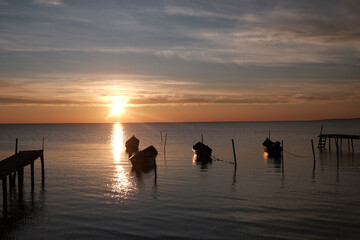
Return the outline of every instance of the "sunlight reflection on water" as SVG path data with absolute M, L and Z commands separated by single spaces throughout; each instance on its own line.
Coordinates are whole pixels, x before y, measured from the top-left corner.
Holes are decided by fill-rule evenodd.
M 113 126 L 111 146 L 113 147 L 113 154 L 115 166 L 110 186 L 112 195 L 111 196 L 112 198 L 127 199 L 129 195 L 137 194 L 137 187 L 130 174 L 124 167 L 123 164 L 124 164 L 121 160 L 121 156 L 124 152 L 125 148 L 124 147 L 124 135 L 123 126 L 119 123 L 115 123 Z
M 121 124 L 119 123 L 115 123 L 113 127 L 112 138 L 111 145 L 113 148 L 113 153 L 114 159 L 116 164 L 120 163 L 121 155 L 124 151 L 124 137 L 123 128 Z

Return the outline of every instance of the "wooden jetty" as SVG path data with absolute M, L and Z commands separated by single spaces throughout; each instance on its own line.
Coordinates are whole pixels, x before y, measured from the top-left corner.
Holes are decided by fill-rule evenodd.
M 18 189 L 19 199 L 23 198 L 22 197 L 24 181 L 24 169 L 27 165 L 31 165 L 31 191 L 35 190 L 34 189 L 34 161 L 40 158 L 41 159 L 42 181 L 43 184 L 45 180 L 44 157 L 44 150 L 37 150 L 21 151 L 17 152 L 17 138 L 16 140 L 15 154 L 1 161 L 0 162 L 0 179 L 2 179 L 3 197 L 3 211 L 6 212 L 7 210 L 7 177 L 9 177 L 9 186 L 10 190 L 15 188 L 16 172 L 18 176 Z
M 337 152 L 338 150 L 342 151 L 342 144 L 343 140 L 347 140 L 348 142 L 348 148 L 350 152 L 350 145 L 353 153 L 354 151 L 354 147 L 353 140 L 360 139 L 360 135 L 339 134 L 323 134 L 322 131 L 322 126 L 321 128 L 320 135 L 318 135 L 319 140 L 318 143 L 318 148 L 325 148 L 326 146 L 327 138 L 328 140 L 328 145 L 330 150 L 331 148 L 331 139 L 334 139 L 335 144 Z

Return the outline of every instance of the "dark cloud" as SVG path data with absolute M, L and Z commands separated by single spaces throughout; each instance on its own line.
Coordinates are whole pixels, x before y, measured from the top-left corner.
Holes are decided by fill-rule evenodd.
M 63 99 L 55 98 L 42 98 L 22 97 L 0 97 L 0 105 L 92 105 L 101 104 L 98 102 L 94 102 L 75 100 L 68 98 Z

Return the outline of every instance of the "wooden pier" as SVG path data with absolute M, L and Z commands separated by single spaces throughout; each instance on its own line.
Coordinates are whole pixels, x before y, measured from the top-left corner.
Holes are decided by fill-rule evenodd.
M 2 179 L 3 197 L 3 210 L 5 214 L 7 210 L 7 198 L 8 194 L 7 183 L 7 179 L 9 176 L 9 188 L 10 190 L 15 188 L 16 174 L 18 175 L 18 189 L 19 199 L 22 199 L 24 180 L 24 169 L 27 165 L 31 165 L 30 170 L 31 168 L 31 191 L 35 190 L 34 189 L 34 161 L 40 158 L 41 159 L 42 181 L 43 184 L 45 180 L 44 157 L 44 150 L 39 150 L 21 151 L 17 152 L 17 140 L 16 138 L 15 154 L 1 161 L 0 162 L 0 179 Z
M 348 149 L 350 152 L 350 145 L 353 153 L 354 151 L 354 147 L 353 140 L 356 139 L 360 139 L 360 135 L 356 135 L 340 134 L 322 134 L 322 133 L 317 137 L 319 137 L 318 148 L 325 148 L 326 146 L 327 138 L 328 140 L 328 145 L 330 150 L 331 148 L 331 139 L 334 139 L 335 145 L 337 151 L 342 151 L 342 146 L 343 140 L 347 140 L 348 142 Z

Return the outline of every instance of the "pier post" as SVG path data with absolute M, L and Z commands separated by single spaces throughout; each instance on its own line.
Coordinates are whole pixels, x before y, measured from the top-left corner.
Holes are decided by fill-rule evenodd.
M 235 169 L 237 167 L 237 163 L 235 149 L 234 145 L 234 141 L 232 138 L 232 145 L 233 151 L 234 161 Z
M 6 176 L 2 178 L 2 182 L 3 194 L 3 212 L 6 212 L 7 210 L 7 178 Z
M 16 138 L 15 147 L 15 154 L 17 154 L 18 150 L 18 138 Z
M 42 153 L 40 159 L 41 159 L 41 163 L 42 177 L 42 182 L 44 185 L 45 181 L 45 174 L 44 159 L 44 153 Z
M 31 164 L 31 192 L 35 191 L 34 190 L 34 161 L 32 161 Z
M 281 162 L 282 174 L 284 174 L 284 158 L 283 153 L 284 149 L 283 140 L 281 142 L 282 151 L 281 149 Z
M 18 171 L 18 188 L 19 200 L 22 200 L 23 196 L 23 192 L 24 178 L 24 167 L 21 167 Z
M 342 138 L 340 138 L 340 151 L 342 154 L 342 144 L 343 146 L 342 142 Z
M 9 175 L 9 189 L 12 189 L 14 187 L 13 176 L 11 172 Z
M 354 151 L 353 139 L 351 139 L 352 151 L 353 153 Z

